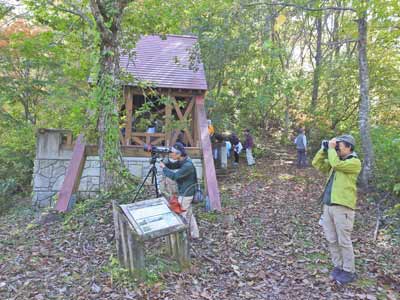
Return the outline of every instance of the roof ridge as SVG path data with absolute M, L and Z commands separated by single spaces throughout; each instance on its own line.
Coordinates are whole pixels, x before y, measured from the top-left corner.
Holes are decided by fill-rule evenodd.
M 151 36 L 155 37 L 159 37 L 161 38 L 163 36 L 172 37 L 189 38 L 194 39 L 198 39 L 198 37 L 194 35 L 187 35 L 171 34 L 164 34 L 166 35 L 158 34 L 151 34 L 147 35 L 143 35 L 142 37 L 151 37 Z

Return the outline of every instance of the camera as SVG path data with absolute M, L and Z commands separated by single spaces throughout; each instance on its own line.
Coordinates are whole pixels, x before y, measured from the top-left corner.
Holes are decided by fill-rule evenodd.
M 329 146 L 329 141 L 327 140 L 323 140 L 322 142 L 323 150 L 326 151 L 328 150 Z M 339 149 L 339 142 L 337 141 L 336 143 L 335 150 L 338 151 Z
M 149 152 L 151 152 L 153 154 L 168 154 L 172 152 L 170 147 L 160 147 L 154 146 L 150 144 L 144 144 L 144 151 Z

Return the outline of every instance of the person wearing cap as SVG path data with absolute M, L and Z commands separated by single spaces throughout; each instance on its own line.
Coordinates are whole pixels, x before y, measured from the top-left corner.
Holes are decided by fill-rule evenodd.
M 195 239 L 199 238 L 199 231 L 196 220 L 192 211 L 192 205 L 191 205 L 196 188 L 197 180 L 196 170 L 191 160 L 188 156 L 184 146 L 178 142 L 171 148 L 170 158 L 174 161 L 169 160 L 165 162 L 160 162 L 160 168 L 162 168 L 164 176 L 171 179 L 177 183 L 178 196 L 178 200 L 183 211 L 181 214 L 189 225 L 191 237 Z
M 332 279 L 341 284 L 347 284 L 356 280 L 355 265 L 355 258 L 351 239 L 351 235 L 353 228 L 357 195 L 357 188 L 356 186 L 357 178 L 361 170 L 361 163 L 354 151 L 355 143 L 355 139 L 350 135 L 346 134 L 330 140 L 328 149 L 327 150 L 322 146 L 313 159 L 312 164 L 315 168 L 329 175 L 322 196 L 323 207 L 322 224 L 334 267 L 330 275 Z

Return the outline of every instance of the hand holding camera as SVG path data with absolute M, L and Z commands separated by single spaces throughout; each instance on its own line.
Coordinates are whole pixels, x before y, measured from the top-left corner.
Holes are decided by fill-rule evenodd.
M 339 142 L 335 139 L 337 138 L 334 138 L 330 140 L 323 140 L 321 143 L 321 149 L 324 149 L 322 150 L 327 151 L 329 147 L 330 148 L 335 149 L 337 152 L 339 149 Z
M 336 138 L 334 138 L 330 140 L 329 143 L 329 148 L 331 148 L 335 149 L 337 147 L 338 143 L 336 140 Z

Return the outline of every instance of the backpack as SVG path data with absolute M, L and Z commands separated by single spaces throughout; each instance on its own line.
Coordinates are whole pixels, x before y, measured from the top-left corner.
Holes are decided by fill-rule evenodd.
M 184 194 L 186 194 L 186 192 L 195 186 L 195 189 L 192 201 L 192 203 L 196 204 L 199 203 L 203 202 L 205 197 L 204 196 L 202 188 L 200 183 L 198 183 L 197 174 L 195 166 L 193 165 L 194 170 L 195 174 L 195 181 L 197 182 L 189 186 L 186 190 Z
M 196 183 L 195 182 L 196 187 L 195 188 L 195 192 L 193 198 L 192 203 L 196 203 L 195 204 L 203 202 L 204 198 L 202 188 L 201 190 L 201 186 L 198 182 L 197 175 L 196 167 L 195 169 L 194 165 L 193 165 L 195 173 L 195 177 Z

